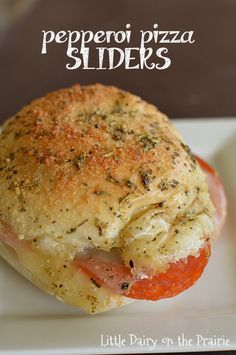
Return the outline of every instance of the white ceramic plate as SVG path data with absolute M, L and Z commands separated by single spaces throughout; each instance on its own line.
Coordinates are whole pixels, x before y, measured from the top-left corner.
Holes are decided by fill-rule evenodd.
M 41 354 L 73 354 L 171 352 L 236 349 L 236 187 L 236 119 L 209 120 L 179 120 L 175 123 L 187 142 L 195 152 L 212 163 L 218 170 L 225 184 L 229 203 L 229 212 L 226 226 L 218 243 L 213 250 L 213 254 L 204 274 L 195 286 L 175 298 L 155 302 L 137 301 L 125 307 L 103 314 L 91 316 L 75 308 L 61 304 L 56 300 L 37 289 L 4 262 L 0 259 L 0 354 Z M 214 339 L 219 341 L 219 338 L 229 339 L 228 345 L 214 345 Z M 115 337 L 124 339 L 125 346 L 112 345 L 115 341 Z M 188 339 L 188 345 L 184 346 L 178 343 L 178 336 Z M 109 345 L 101 347 L 101 337 L 103 333 L 105 343 L 109 337 Z M 137 341 L 138 337 L 145 341 L 145 345 Z M 158 342 L 153 349 L 152 340 Z M 152 339 L 147 345 L 147 338 Z M 210 340 L 203 342 L 202 338 Z

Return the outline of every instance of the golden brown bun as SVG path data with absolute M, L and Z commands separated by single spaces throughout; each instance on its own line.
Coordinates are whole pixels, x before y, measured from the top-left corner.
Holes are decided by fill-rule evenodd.
M 8 228 L 21 240 L 31 240 L 35 251 L 51 257 L 72 260 L 75 256 L 86 248 L 96 248 L 108 251 L 116 246 L 122 250 L 122 257 L 128 266 L 130 258 L 134 261 L 140 273 L 151 265 L 153 272 L 165 270 L 169 263 L 191 255 L 196 255 L 213 229 L 213 219 L 214 209 L 210 200 L 205 177 L 188 148 L 165 115 L 155 107 L 143 101 L 138 97 L 118 89 L 97 84 L 88 86 L 75 85 L 71 88 L 56 91 L 32 102 L 5 123 L 0 138 L 1 155 L 0 160 L 0 215 L 3 226 Z

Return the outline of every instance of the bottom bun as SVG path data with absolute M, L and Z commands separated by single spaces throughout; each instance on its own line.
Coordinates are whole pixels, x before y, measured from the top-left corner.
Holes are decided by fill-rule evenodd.
M 134 301 L 132 299 L 113 293 L 105 287 L 99 287 L 95 284 L 84 274 L 79 269 L 75 269 L 67 264 L 61 264 L 61 260 L 57 262 L 56 258 L 51 258 L 31 250 L 23 248 L 16 251 L 11 247 L 2 241 L 0 241 L 0 255 L 15 269 L 35 285 L 47 293 L 54 296 L 63 303 L 83 308 L 83 309 L 91 314 L 93 314 L 107 311 L 117 307 L 120 307 Z

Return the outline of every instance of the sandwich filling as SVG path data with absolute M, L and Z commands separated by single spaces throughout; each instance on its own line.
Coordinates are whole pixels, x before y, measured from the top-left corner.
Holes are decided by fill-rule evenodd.
M 93 248 L 89 249 L 85 249 L 82 253 L 76 255 L 74 259 L 69 262 L 59 257 L 58 261 L 64 262 L 64 268 L 70 267 L 76 274 L 76 270 L 88 277 L 92 284 L 97 288 L 104 287 L 109 289 L 112 293 L 119 294 L 132 298 L 147 299 L 156 300 L 162 298 L 171 297 L 181 292 L 192 285 L 201 275 L 207 263 L 210 253 L 210 241 L 219 231 L 225 218 L 226 202 L 223 187 L 218 176 L 212 168 L 205 162 L 199 158 L 197 158 L 207 177 L 210 195 L 215 207 L 215 221 L 213 226 L 207 221 L 207 217 L 202 214 L 198 217 L 197 224 L 192 223 L 191 219 L 183 223 L 182 219 L 180 225 L 175 225 L 175 234 L 169 233 L 170 228 L 166 228 L 166 222 L 152 210 L 146 212 L 127 226 L 128 233 L 124 230 L 123 234 L 130 233 L 136 243 L 137 239 L 140 244 L 136 244 L 137 248 L 134 250 L 132 259 L 129 259 L 128 265 L 122 258 L 122 251 L 118 248 L 113 248 L 108 252 Z M 2 227 L 0 235 L 0 240 L 15 250 L 17 254 L 26 253 L 37 252 L 34 243 L 16 238 L 13 233 Z M 156 257 L 160 259 L 161 270 L 158 272 L 153 272 L 151 265 L 142 263 L 140 269 L 139 264 L 139 260 L 135 255 L 139 251 L 148 255 L 149 243 L 153 249 L 152 241 L 162 234 L 159 243 L 155 244 L 155 249 Z M 180 249 L 188 250 L 188 253 L 181 256 L 174 262 L 170 262 L 169 256 L 178 255 L 175 251 L 180 242 Z M 199 227 L 201 218 L 205 219 L 203 225 L 210 224 L 205 235 Z M 186 243 L 185 236 L 188 232 L 188 240 L 191 239 L 191 244 L 186 248 L 183 243 Z M 142 238 L 144 234 L 146 242 L 145 248 L 142 245 Z M 139 224 L 142 227 L 140 232 Z M 195 251 L 197 248 L 197 255 Z

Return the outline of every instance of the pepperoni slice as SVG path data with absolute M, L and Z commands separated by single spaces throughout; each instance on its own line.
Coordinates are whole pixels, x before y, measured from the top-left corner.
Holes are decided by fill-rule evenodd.
M 219 234 L 223 226 L 225 220 L 227 207 L 226 196 L 223 185 L 219 176 L 217 172 L 209 165 L 203 160 L 199 157 L 196 157 L 199 164 L 203 171 L 205 172 L 207 176 L 207 180 L 209 188 L 209 192 L 213 203 L 216 209 L 216 216 L 215 220 L 216 226 L 216 234 Z
M 201 250 L 198 257 L 190 256 L 186 260 L 181 260 L 175 263 L 170 264 L 169 269 L 165 273 L 161 273 L 156 275 L 150 279 L 146 279 L 135 282 L 131 287 L 125 294 L 125 296 L 137 299 L 158 300 L 163 298 L 167 298 L 175 296 L 193 285 L 201 275 L 208 261 L 210 254 L 210 249 L 209 245 L 205 245 L 207 246 Z
M 180 260 L 175 263 L 171 263 L 166 272 L 160 273 L 150 278 L 140 280 L 135 278 L 132 274 L 130 269 L 123 264 L 122 260 L 118 260 L 113 257 L 112 253 L 105 253 L 110 255 L 105 257 L 100 253 L 86 258 L 78 259 L 74 262 L 76 266 L 83 270 L 90 278 L 93 283 L 98 287 L 102 285 L 110 288 L 113 292 L 121 294 L 128 297 L 138 299 L 157 300 L 174 296 L 192 286 L 201 275 L 208 261 L 210 253 L 210 245 L 206 244 L 204 248 L 200 250 L 198 256 L 190 256 L 184 260 Z M 198 162 L 206 174 L 211 198 L 216 209 L 216 231 L 222 227 L 226 213 L 226 199 L 222 183 L 218 175 L 215 170 L 199 157 L 197 157 Z
M 130 269 L 120 262 L 116 262 L 105 260 L 100 256 L 86 258 L 81 260 L 77 259 L 74 264 L 85 272 L 89 276 L 92 283 L 97 287 L 104 285 L 113 291 L 118 294 L 122 294 L 127 297 L 138 299 L 157 300 L 174 296 L 180 293 L 194 284 L 196 280 L 200 277 L 207 263 L 210 253 L 210 247 L 208 243 L 200 252 L 198 257 L 190 256 L 186 260 L 182 260 L 171 264 L 167 271 L 156 275 L 152 278 L 139 280 L 134 278 Z

